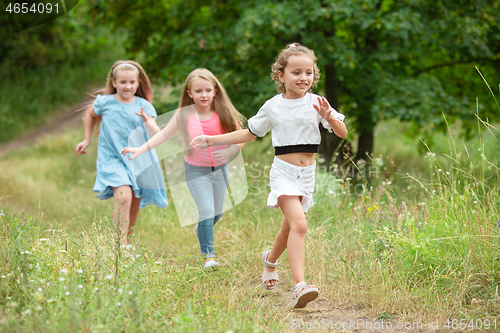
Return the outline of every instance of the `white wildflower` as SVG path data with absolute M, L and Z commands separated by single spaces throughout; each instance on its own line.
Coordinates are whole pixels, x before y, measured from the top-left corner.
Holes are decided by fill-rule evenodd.
M 34 294 L 35 300 L 39 303 L 41 303 L 42 302 L 44 298 L 42 293 L 41 292 L 37 292 Z

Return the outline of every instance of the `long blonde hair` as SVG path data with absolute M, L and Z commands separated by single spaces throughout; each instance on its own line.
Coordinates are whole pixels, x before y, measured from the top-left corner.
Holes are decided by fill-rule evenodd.
M 280 52 L 275 62 L 272 66 L 271 76 L 275 83 L 277 87 L 277 91 L 280 93 L 286 93 L 285 84 L 279 80 L 279 73 L 284 74 L 284 70 L 287 64 L 289 57 L 293 55 L 303 55 L 307 56 L 313 60 L 314 66 L 313 82 L 312 87 L 317 85 L 320 77 L 320 72 L 318 67 L 316 63 L 317 58 L 312 50 L 298 43 L 291 43 L 284 49 Z M 310 88 L 307 92 L 312 92 Z
M 153 92 L 151 87 L 151 83 L 142 66 L 137 62 L 129 60 L 119 60 L 113 64 L 108 73 L 105 87 L 91 94 L 92 99 L 84 105 L 85 113 L 83 117 L 83 121 L 88 116 L 88 112 L 93 109 L 93 103 L 97 94 L 106 95 L 116 94 L 116 89 L 113 85 L 113 80 L 116 80 L 117 72 L 127 70 L 137 72 L 138 78 L 139 86 L 135 94 L 137 96 L 143 98 L 152 103 L 153 99 Z M 102 117 L 99 117 L 96 123 L 96 127 L 100 122 Z M 115 68 L 120 65 L 123 65 L 118 68 Z
M 195 80 L 200 78 L 209 81 L 214 87 L 216 91 L 211 107 L 215 111 L 219 118 L 221 131 L 225 133 L 231 132 L 239 129 L 242 125 L 243 116 L 235 109 L 224 88 L 212 72 L 204 68 L 199 68 L 192 71 L 187 77 L 182 90 L 181 97 L 176 115 L 182 139 L 183 146 L 187 155 L 191 156 L 195 153 L 190 145 L 190 139 L 187 127 L 190 115 L 195 111 L 194 100 L 186 93 L 191 87 L 191 83 Z

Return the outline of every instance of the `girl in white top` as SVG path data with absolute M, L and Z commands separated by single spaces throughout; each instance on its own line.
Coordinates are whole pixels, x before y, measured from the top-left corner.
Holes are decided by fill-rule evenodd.
M 268 289 L 274 289 L 278 283 L 277 260 L 287 248 L 293 283 L 293 307 L 302 308 L 318 296 L 317 286 L 305 284 L 304 267 L 305 238 L 307 230 L 306 212 L 313 204 L 313 199 L 315 164 L 314 153 L 317 153 L 320 140 L 319 123 L 343 139 L 347 136 L 347 129 L 343 122 L 344 116 L 333 109 L 325 98 L 312 94 L 311 87 L 319 81 L 319 73 L 314 52 L 308 48 L 294 42 L 281 51 L 272 67 L 272 78 L 277 84 L 279 94 L 267 101 L 255 116 L 248 120 L 248 129 L 241 130 L 226 134 L 212 136 L 202 135 L 197 137 L 191 142 L 191 146 L 201 149 L 214 145 L 233 143 L 235 144 L 248 142 L 254 140 L 256 136 L 263 136 L 272 129 L 272 142 L 275 149 L 275 156 L 270 172 L 270 180 L 271 192 L 266 203 L 270 207 L 280 207 L 284 215 L 281 226 L 271 250 L 264 252 L 262 258 L 264 269 L 261 283 Z

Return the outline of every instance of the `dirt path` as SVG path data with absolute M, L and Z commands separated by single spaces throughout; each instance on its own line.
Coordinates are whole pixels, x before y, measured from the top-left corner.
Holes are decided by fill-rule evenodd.
M 320 292 L 318 299 L 308 304 L 306 308 L 300 309 L 293 309 L 291 305 L 292 301 L 291 291 L 281 284 L 275 290 L 258 293 L 257 297 L 266 299 L 273 304 L 276 312 L 284 312 L 286 316 L 283 332 L 291 333 L 296 332 L 316 332 L 355 333 L 438 333 L 451 332 L 455 333 L 466 332 L 476 332 L 472 330 L 466 331 L 458 329 L 451 330 L 445 328 L 445 323 L 441 322 L 417 321 L 409 321 L 394 319 L 385 319 L 377 318 L 373 315 L 373 311 L 350 302 L 339 304 L 337 300 L 329 299 Z M 253 280 L 250 284 L 251 288 L 262 289 L 260 280 Z
M 46 136 L 63 133 L 66 128 L 82 126 L 82 121 L 83 111 L 75 111 L 75 106 L 71 107 L 67 107 L 65 112 L 63 112 L 53 121 L 39 128 L 33 132 L 23 137 L 6 143 L 0 144 L 0 156 L 13 150 L 20 149 L 30 145 L 34 144 Z
M 276 291 L 279 295 L 276 299 L 276 306 L 280 309 L 286 308 L 290 313 L 286 326 L 288 328 L 285 332 L 332 332 L 355 333 L 373 333 L 377 332 L 392 333 L 426 333 L 430 332 L 435 333 L 441 333 L 446 331 L 443 328 L 443 323 L 433 323 L 430 329 L 430 322 L 409 322 L 394 320 L 383 320 L 376 318 L 370 317 L 368 309 L 363 309 L 358 306 L 349 304 L 339 305 L 332 301 L 325 298 L 320 295 L 316 301 L 312 302 L 304 309 L 292 309 L 291 306 L 292 301 L 291 292 L 278 287 Z M 454 330 L 454 332 L 462 332 L 459 330 Z

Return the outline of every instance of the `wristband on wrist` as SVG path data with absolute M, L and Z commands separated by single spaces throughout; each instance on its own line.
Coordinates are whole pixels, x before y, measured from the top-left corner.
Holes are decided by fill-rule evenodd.
M 335 121 L 339 123 L 340 124 L 342 123 L 340 121 L 336 119 L 332 116 L 330 120 L 331 121 Z

